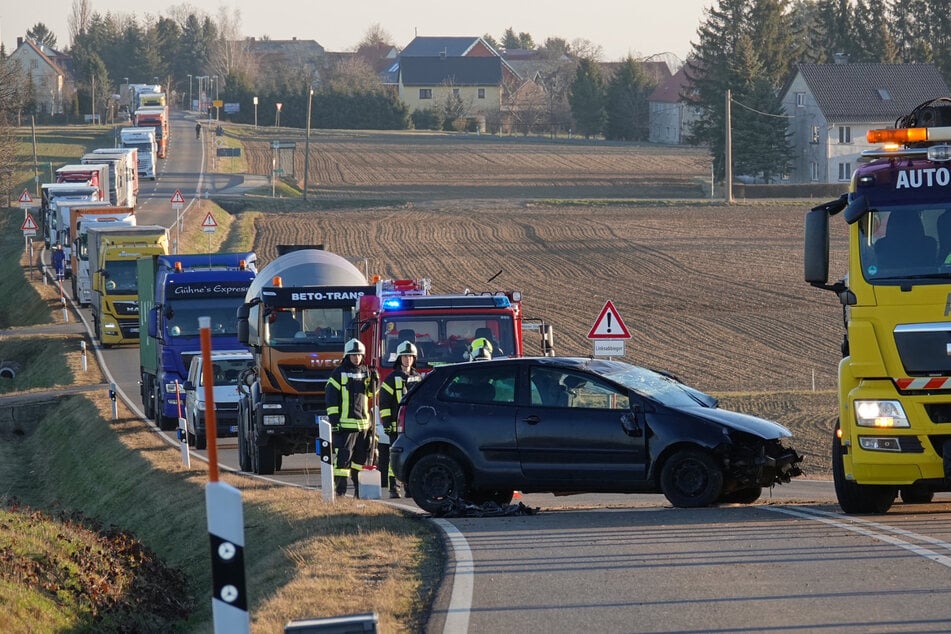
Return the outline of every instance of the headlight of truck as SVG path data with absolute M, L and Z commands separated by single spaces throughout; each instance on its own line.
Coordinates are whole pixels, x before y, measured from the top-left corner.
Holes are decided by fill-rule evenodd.
M 895 400 L 857 400 L 854 404 L 857 425 L 864 427 L 889 428 L 909 428 L 910 424 L 900 402 Z
M 166 394 L 176 394 L 176 383 L 172 382 L 173 383 L 165 383 L 165 390 Z M 179 390 L 184 393 L 184 389 L 181 386 L 179 383 Z
M 285 417 L 282 415 L 263 415 L 263 423 L 265 426 L 274 425 L 283 425 Z
M 206 408 L 205 406 L 205 402 L 201 401 L 197 402 L 196 402 L 195 406 L 197 411 L 199 411 L 204 412 Z

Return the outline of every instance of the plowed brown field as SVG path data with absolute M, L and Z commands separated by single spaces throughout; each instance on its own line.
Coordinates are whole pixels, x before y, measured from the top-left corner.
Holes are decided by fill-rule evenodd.
M 321 183 L 319 196 L 403 198 L 412 202 L 384 207 L 266 214 L 257 219 L 255 248 L 264 262 L 274 258 L 276 244 L 320 243 L 343 256 L 366 259 L 369 271 L 388 277 L 430 277 L 437 292 L 521 289 L 527 316 L 544 318 L 555 326 L 557 353 L 589 356 L 593 346 L 586 337 L 604 302 L 613 301 L 633 337 L 626 342 L 626 361 L 672 372 L 689 384 L 719 396 L 724 405 L 777 420 L 794 430 L 794 446 L 807 455 L 806 472 L 815 478 L 828 476 L 832 425 L 836 416 L 836 369 L 843 330 L 841 307 L 832 293 L 811 288 L 802 281 L 802 231 L 804 211 L 819 201 L 762 202 L 727 205 L 701 200 L 662 200 L 683 196 L 684 183 L 692 182 L 698 197 L 709 159 L 697 150 L 652 151 L 644 148 L 572 146 L 544 143 L 496 142 L 487 153 L 485 140 L 453 141 L 453 151 L 445 152 L 438 142 L 371 143 L 369 134 L 358 144 L 320 142 L 320 162 L 312 166 L 311 181 Z M 833 275 L 845 269 L 844 233 L 833 236 Z M 541 198 L 651 198 L 655 200 L 555 203 Z M 268 157 L 270 151 L 248 151 L 248 157 Z

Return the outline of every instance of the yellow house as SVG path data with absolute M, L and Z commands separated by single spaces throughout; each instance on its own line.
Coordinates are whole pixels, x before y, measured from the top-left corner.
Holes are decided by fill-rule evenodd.
M 17 49 L 12 52 L 8 59 L 19 66 L 22 72 L 26 74 L 32 85 L 33 94 L 39 113 L 52 114 L 63 114 L 63 103 L 68 79 L 66 72 L 56 60 L 63 58 L 62 54 L 42 44 L 37 43 L 28 38 L 21 38 L 17 37 Z
M 404 57 L 400 58 L 398 87 L 400 99 L 405 103 L 410 111 L 435 109 L 446 103 L 450 95 L 456 95 L 462 102 L 466 116 L 490 115 L 499 113 L 502 100 L 502 60 L 497 57 Z

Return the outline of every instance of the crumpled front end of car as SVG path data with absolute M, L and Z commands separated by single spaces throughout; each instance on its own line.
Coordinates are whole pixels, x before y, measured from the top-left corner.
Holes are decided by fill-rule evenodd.
M 779 439 L 765 439 L 738 431 L 732 430 L 729 434 L 731 442 L 721 448 L 724 464 L 725 482 L 729 488 L 741 489 L 755 486 L 770 487 L 776 484 L 785 484 L 803 473 L 799 466 L 803 458 L 794 448 L 784 446 Z

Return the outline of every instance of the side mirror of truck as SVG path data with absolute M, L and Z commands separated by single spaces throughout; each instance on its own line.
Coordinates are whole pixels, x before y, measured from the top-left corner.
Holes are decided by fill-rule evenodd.
M 825 285 L 828 279 L 829 259 L 829 215 L 824 209 L 814 209 L 806 213 L 804 236 L 804 278 L 806 282 L 815 285 Z
M 195 385 L 190 381 L 186 380 L 182 386 L 184 391 L 190 391 L 195 390 Z
M 250 307 L 246 304 L 244 304 L 237 309 L 237 320 L 236 324 L 237 328 L 237 337 L 239 342 L 245 345 L 249 345 L 249 321 Z
M 147 317 L 147 333 L 149 337 L 156 338 L 158 335 L 157 331 L 158 313 L 158 308 L 154 308 L 149 309 Z

